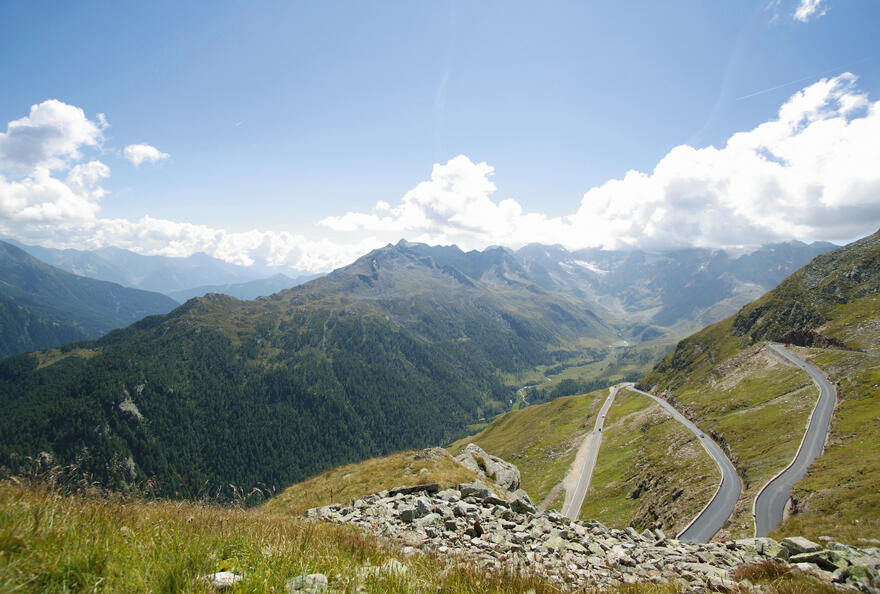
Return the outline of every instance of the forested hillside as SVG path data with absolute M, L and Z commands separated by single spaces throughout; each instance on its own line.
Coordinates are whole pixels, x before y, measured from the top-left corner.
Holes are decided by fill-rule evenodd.
M 156 476 L 161 494 L 197 496 L 229 485 L 281 487 L 338 464 L 406 448 L 445 442 L 475 420 L 505 409 L 515 392 L 501 381 L 502 374 L 557 361 L 584 347 L 612 341 L 615 333 L 591 313 L 520 278 L 506 252 L 462 254 L 402 243 L 377 250 L 329 276 L 267 298 L 245 302 L 216 294 L 190 301 L 167 315 L 153 316 L 98 340 L 51 351 L 17 356 L 0 362 L 0 405 L 5 413 L 0 422 L 0 459 L 15 468 L 16 456 L 46 451 L 111 485 Z
M 72 274 L 45 264 L 12 245 L 0 241 L 0 357 L 26 351 L 54 347 L 72 341 L 98 337 L 112 329 L 125 326 L 148 315 L 168 312 L 178 304 L 164 295 L 125 287 Z

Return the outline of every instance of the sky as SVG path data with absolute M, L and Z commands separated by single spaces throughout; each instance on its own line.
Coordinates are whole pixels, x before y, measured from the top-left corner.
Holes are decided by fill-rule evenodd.
M 39 245 L 84 249 L 113 245 L 144 253 L 183 256 L 200 251 L 231 262 L 322 272 L 346 264 L 369 250 L 400 239 L 481 249 L 489 245 L 560 244 L 572 250 L 586 247 L 668 249 L 686 246 L 740 248 L 793 239 L 844 242 L 877 231 L 880 220 L 880 0 L 798 0 L 651 2 L 284 1 L 269 2 L 4 2 L 0 11 L 0 235 Z

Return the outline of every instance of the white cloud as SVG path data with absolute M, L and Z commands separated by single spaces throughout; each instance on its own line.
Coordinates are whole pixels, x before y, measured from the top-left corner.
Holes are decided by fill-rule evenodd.
M 162 152 L 157 148 L 147 144 L 133 144 L 125 147 L 123 150 L 125 157 L 137 167 L 145 162 L 154 163 L 167 159 L 170 155 Z
M 794 18 L 801 22 L 806 22 L 813 18 L 819 18 L 825 15 L 828 9 L 824 6 L 824 0 L 800 0 L 800 3 L 795 11 Z
M 328 271 L 349 263 L 365 253 L 382 245 L 380 241 L 372 237 L 357 241 L 335 242 L 328 239 L 313 240 L 297 234 L 269 231 L 230 232 L 202 225 L 154 218 L 147 216 L 135 220 L 92 217 L 78 219 L 72 216 L 61 223 L 35 219 L 10 221 L 4 215 L 0 219 L 0 233 L 13 236 L 20 240 L 50 247 L 88 249 L 113 246 L 129 249 L 142 254 L 184 257 L 200 251 L 232 263 L 246 266 L 256 263 L 314 271 Z M 0 184 L 0 194 L 5 190 Z
M 650 173 L 631 171 L 621 178 L 591 189 L 584 195 L 579 209 L 569 217 L 551 218 L 539 213 L 526 213 L 514 199 L 494 200 L 493 168 L 460 155 L 444 165 L 435 165 L 430 180 L 419 184 L 390 209 L 382 207 L 371 213 L 350 213 L 323 219 L 320 224 L 337 231 L 364 231 L 474 247 L 496 244 L 516 246 L 531 242 L 560 243 L 574 249 L 591 246 L 663 248 L 690 245 L 727 247 L 757 244 L 796 237 L 838 239 L 873 232 L 880 222 L 880 114 L 880 102 L 874 103 L 855 89 L 855 77 L 850 73 L 822 80 L 793 95 L 779 110 L 778 117 L 747 132 L 734 134 L 723 148 L 679 146 L 671 150 Z
M 32 105 L 28 116 L 9 122 L 6 133 L 0 133 L 0 171 L 5 171 L 14 176 L 25 176 L 37 168 L 54 169 L 64 168 L 69 162 L 80 158 L 80 149 L 85 146 L 97 146 L 102 140 L 102 131 L 106 124 L 100 114 L 98 123 L 93 122 L 86 117 L 82 109 L 54 100 L 48 100 L 38 104 Z
M 747 246 L 788 239 L 843 239 L 871 233 L 880 225 L 880 103 L 872 101 L 855 87 L 856 77 L 847 73 L 834 78 L 823 79 L 791 96 L 772 120 L 732 136 L 723 147 L 676 146 L 649 172 L 634 171 L 588 190 L 570 216 L 554 217 L 527 211 L 513 198 L 495 198 L 494 167 L 462 155 L 434 166 L 429 179 L 418 184 L 395 202 L 379 201 L 370 212 L 350 212 L 319 221 L 327 236 L 318 240 L 291 233 L 258 230 L 233 232 L 192 223 L 145 217 L 136 220 L 101 218 L 100 202 L 106 194 L 100 184 L 111 174 L 106 164 L 82 157 L 80 150 L 100 144 L 104 121 L 89 122 L 77 108 L 51 101 L 33 107 L 29 117 L 14 121 L 0 138 L 0 233 L 25 241 L 57 247 L 94 248 L 113 245 L 148 254 L 184 256 L 200 251 L 225 260 L 246 265 L 256 262 L 322 272 L 346 264 L 367 251 L 398 238 L 479 248 L 494 244 L 516 247 L 532 242 L 562 244 L 572 249 L 595 246 L 658 249 L 690 245 L 720 247 Z M 57 116 L 44 119 L 69 126 L 35 124 L 49 112 Z M 43 132 L 27 135 L 25 128 Z

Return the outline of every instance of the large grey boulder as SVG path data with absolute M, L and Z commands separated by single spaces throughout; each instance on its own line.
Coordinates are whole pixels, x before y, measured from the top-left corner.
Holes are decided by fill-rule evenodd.
M 440 490 L 438 483 L 426 483 L 426 484 L 406 486 L 400 486 L 389 491 L 389 496 L 393 496 L 401 494 L 406 495 L 422 492 L 426 492 L 431 494 L 436 493 Z
M 463 498 L 468 497 L 473 497 L 479 500 L 482 500 L 489 496 L 491 492 L 488 487 L 480 481 L 478 480 L 471 483 L 463 483 L 457 486 Z
M 514 494 L 514 498 L 510 505 L 512 510 L 517 513 L 535 513 L 537 510 L 527 493 L 521 489 L 517 489 Z
M 786 537 L 780 544 L 789 551 L 790 555 L 795 555 L 805 553 L 817 552 L 822 550 L 821 546 L 805 538 L 796 536 L 794 537 Z
M 520 487 L 521 477 L 520 472 L 516 466 L 500 458 L 487 453 L 474 443 L 470 443 L 455 459 L 467 468 L 494 482 L 500 486 L 510 491 L 515 491 Z

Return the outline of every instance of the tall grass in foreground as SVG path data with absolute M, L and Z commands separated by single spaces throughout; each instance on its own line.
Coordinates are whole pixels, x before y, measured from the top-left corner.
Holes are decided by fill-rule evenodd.
M 467 563 L 447 563 L 448 559 L 419 555 L 407 559 L 391 544 L 348 527 L 312 523 L 263 511 L 176 501 L 129 501 L 101 496 L 72 496 L 6 482 L 0 484 L 0 592 L 207 592 L 213 589 L 198 577 L 221 570 L 233 571 L 244 576 L 234 592 L 283 592 L 288 579 L 304 573 L 326 573 L 333 588 L 348 591 L 415 592 L 554 592 L 554 587 L 532 576 L 492 574 Z M 365 565 L 381 565 L 390 558 L 397 558 L 410 568 L 403 576 L 385 575 L 359 579 L 356 570 Z
M 183 501 L 146 501 L 110 495 L 69 495 L 3 480 L 0 484 L 0 592 L 213 592 L 213 588 L 198 577 L 218 571 L 232 571 L 244 577 L 230 592 L 285 592 L 288 579 L 302 574 L 323 573 L 329 577 L 331 590 L 344 592 L 549 593 L 560 590 L 538 576 L 485 571 L 471 560 L 458 560 L 438 555 L 417 555 L 407 558 L 395 544 L 363 533 L 352 527 L 314 523 L 259 508 L 226 507 Z M 796 571 L 775 567 L 753 569 L 735 577 L 763 584 L 767 593 L 791 594 L 831 590 Z M 358 577 L 358 570 L 367 565 L 378 566 L 395 557 L 409 568 L 405 574 Z M 619 586 L 618 591 L 633 594 L 662 594 L 686 591 L 679 585 L 632 584 Z

